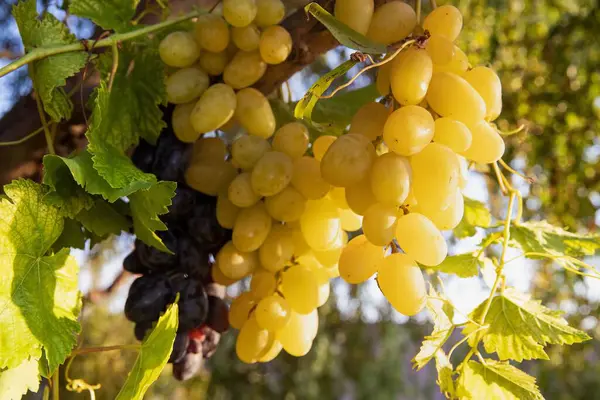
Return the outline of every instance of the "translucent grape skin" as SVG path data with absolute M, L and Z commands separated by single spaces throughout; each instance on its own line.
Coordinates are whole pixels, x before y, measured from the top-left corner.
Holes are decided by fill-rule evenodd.
M 282 21 L 285 15 L 285 6 L 281 0 L 256 0 L 257 8 L 257 14 L 254 21 L 258 27 L 266 27 L 277 24 Z
M 251 174 L 246 172 L 235 177 L 231 182 L 228 188 L 228 200 L 234 205 L 241 208 L 250 207 L 257 203 L 260 199 L 262 197 L 253 190 L 251 180 Z
M 466 72 L 464 75 L 465 80 L 479 93 L 485 102 L 487 111 L 485 117 L 487 121 L 493 121 L 500 115 L 502 108 L 502 84 L 497 74 L 490 68 L 483 66 L 478 66 Z
M 253 88 L 246 88 L 237 92 L 237 104 L 234 116 L 249 134 L 265 138 L 270 137 L 274 133 L 276 124 L 274 114 L 268 101 L 264 95 L 259 91 Z
M 350 128 L 348 133 L 353 134 L 360 134 L 365 136 L 372 141 L 383 135 L 383 128 L 386 120 L 387 120 L 389 113 L 388 109 L 382 104 L 377 102 L 369 102 L 364 105 L 356 112 L 351 121 Z
M 255 192 L 262 196 L 272 196 L 283 190 L 291 181 L 293 173 L 293 164 L 291 159 L 285 154 L 280 152 L 272 151 L 264 154 L 263 156 L 255 165 L 251 175 L 252 183 L 252 187 Z
M 200 54 L 198 47 L 193 35 L 187 32 L 177 31 L 169 34 L 159 43 L 159 54 L 162 61 L 169 66 L 182 68 L 190 66 L 197 60 Z
M 259 259 L 264 269 L 273 272 L 281 271 L 291 260 L 294 252 L 294 242 L 291 230 L 285 226 L 274 224 L 272 228 L 259 250 Z
M 291 316 L 291 308 L 286 300 L 277 294 L 274 294 L 263 299 L 259 302 L 255 311 L 258 324 L 264 329 L 271 331 L 277 331 L 283 329 L 289 321 Z
M 351 284 L 358 284 L 364 282 L 374 275 L 377 270 L 377 266 L 384 256 L 383 249 L 379 246 L 370 243 L 364 235 L 359 235 L 352 239 L 343 250 L 338 264 L 340 275 L 345 281 Z
M 233 162 L 242 169 L 247 170 L 251 170 L 258 161 L 267 152 L 271 150 L 271 146 L 269 142 L 263 138 L 258 136 L 242 135 L 233 142 L 231 152 Z
M 377 200 L 371 189 L 370 177 L 368 176 L 362 181 L 345 189 L 345 198 L 350 208 L 356 213 L 363 216 L 367 209 L 373 204 L 377 202 Z
M 430 107 L 437 113 L 442 116 L 458 120 L 468 125 L 472 124 L 484 119 L 486 112 L 486 105 L 480 94 L 463 78 L 455 74 L 447 72 L 441 72 L 433 75 L 427 92 L 426 99 Z
M 225 276 L 231 279 L 240 279 L 248 275 L 257 268 L 259 264 L 257 252 L 242 252 L 236 249 L 232 242 L 230 241 L 226 244 L 225 244 L 217 254 L 216 261 L 219 267 Z
M 437 64 L 433 63 L 433 73 L 444 72 L 450 72 L 462 76 L 468 70 L 469 66 L 468 59 L 466 55 L 459 47 L 455 45 L 454 50 L 453 56 L 449 63 L 442 65 Z
M 325 181 L 321 175 L 321 170 L 319 162 L 314 158 L 308 156 L 304 156 L 294 160 L 293 168 L 293 176 L 291 182 L 292 186 L 300 192 L 306 199 L 315 200 L 322 198 L 327 195 L 331 187 L 329 183 Z
M 304 213 L 300 219 L 300 226 L 302 234 L 307 244 L 313 249 L 319 251 L 327 250 L 334 247 L 341 228 L 341 223 L 338 210 L 334 203 L 326 197 L 318 200 L 309 200 Z
M 316 309 L 310 315 L 302 315 L 292 310 L 288 323 L 281 329 L 277 331 L 276 336 L 277 340 L 282 344 L 284 350 L 289 354 L 296 357 L 300 357 L 305 355 L 310 351 L 314 337 L 312 334 L 315 329 L 310 322 L 313 313 L 316 314 Z
M 447 257 L 447 245 L 445 240 L 436 226 L 428 218 L 421 214 L 412 212 L 397 219 L 396 231 L 396 239 L 401 248 L 406 254 L 420 263 L 427 266 L 435 266 L 441 263 Z
M 341 224 L 342 229 L 349 232 L 353 232 L 361 229 L 363 217 L 360 215 L 355 213 L 349 209 L 339 209 L 340 218 Z
M 225 68 L 223 75 L 224 82 L 235 89 L 242 89 L 250 86 L 257 82 L 264 74 L 267 68 L 267 65 L 258 51 L 245 52 L 240 50 L 235 55 L 233 58 Z
M 401 1 L 393 1 L 380 6 L 374 11 L 369 28 L 366 35 L 370 39 L 382 44 L 387 45 L 397 42 L 403 39 L 411 33 L 417 24 L 416 14 L 411 6 Z
M 483 164 L 492 163 L 498 161 L 504 153 L 505 149 L 505 145 L 504 141 L 498 132 L 486 121 L 479 121 L 479 122 L 469 127 L 472 134 L 472 144 L 466 151 L 459 153 L 470 160 Z
M 423 23 L 423 28 L 429 31 L 431 35 L 439 35 L 448 39 L 449 41 L 454 42 L 459 35 L 463 24 L 463 19 L 459 10 L 455 7 L 451 5 L 442 5 L 433 10 L 430 14 L 428 14 Z
M 175 105 L 173 112 L 171 121 L 174 133 L 179 140 L 185 143 L 192 143 L 196 141 L 200 135 L 200 134 L 195 131 L 190 121 L 190 115 L 195 106 L 195 102 L 188 103 Z
M 204 14 L 199 16 L 195 28 L 195 38 L 200 47 L 206 50 L 217 53 L 225 50 L 229 43 L 230 38 L 229 27 L 223 18 L 214 14 Z
M 375 150 L 368 138 L 362 135 L 352 134 L 346 134 L 339 137 L 328 149 L 321 161 L 321 174 L 326 181 L 335 186 L 347 187 L 357 183 L 364 179 L 368 174 L 375 156 Z
M 453 43 L 445 37 L 440 35 L 431 35 L 427 42 L 426 49 L 432 60 L 434 64 L 443 65 L 447 65 L 453 59 L 454 55 L 455 47 Z
M 223 227 L 228 229 L 232 229 L 234 227 L 235 221 L 240 210 L 240 208 L 231 202 L 226 194 L 220 194 L 217 199 L 216 210 L 216 217 L 219 224 Z
M 210 82 L 208 75 L 203 71 L 197 68 L 184 68 L 177 71 L 168 77 L 165 82 L 165 87 L 167 95 L 167 99 L 170 103 L 177 104 L 181 104 L 190 102 L 201 96 L 209 86 Z
M 386 153 L 376 158 L 373 165 L 370 175 L 371 190 L 378 202 L 387 205 L 394 206 L 398 206 L 402 205 L 409 193 L 411 178 L 410 180 L 411 170 L 408 159 L 393 153 Z
M 265 203 L 268 213 L 276 220 L 284 222 L 290 222 L 299 220 L 305 210 L 307 201 L 300 192 L 290 185 L 285 188 L 280 192 L 274 195 L 265 198 Z
M 386 246 L 394 239 L 398 211 L 397 207 L 376 203 L 367 209 L 363 221 L 363 232 L 368 241 L 373 244 L 379 246 Z
M 205 163 L 209 164 L 214 163 L 220 163 L 224 162 L 227 155 L 227 148 L 225 144 L 221 139 L 214 137 L 202 137 L 194 143 L 190 164 L 201 163 Z
M 434 135 L 434 121 L 429 111 L 419 106 L 410 105 L 401 108 L 393 112 L 389 117 L 384 126 L 384 140 L 389 149 L 395 153 L 404 156 L 410 156 L 419 152 L 424 149 L 426 145 L 430 143 Z
M 241 329 L 244 324 L 248 319 L 251 310 L 256 304 L 255 300 L 251 293 L 247 292 L 243 292 L 232 301 L 229 311 L 229 325 L 235 329 Z
M 422 310 L 426 301 L 426 287 L 422 272 L 415 262 L 407 254 L 395 253 L 379 261 L 377 279 L 379 287 L 386 298 L 397 311 L 407 316 L 413 316 Z
M 460 153 L 466 151 L 471 146 L 472 140 L 472 134 L 468 127 L 463 123 L 449 118 L 443 117 L 435 120 L 435 127 L 433 140 L 437 143 L 443 144 L 456 153 Z
M 281 290 L 285 298 L 288 302 L 290 306 L 296 313 L 303 314 L 308 314 L 317 308 L 319 293 L 319 285 L 315 274 L 308 268 L 302 265 L 294 265 L 284 272 L 282 276 Z
M 424 209 L 417 204 L 411 211 L 423 214 L 433 222 L 440 231 L 455 229 L 454 228 L 459 224 L 463 217 L 464 211 L 464 199 L 460 190 L 456 190 L 455 196 L 448 207 L 443 210 L 430 210 Z
M 228 57 L 225 51 L 216 53 L 208 51 L 203 51 L 200 55 L 198 61 L 198 65 L 208 74 L 212 76 L 217 76 L 222 74 L 226 66 L 228 61 Z
M 260 202 L 250 207 L 241 209 L 237 217 L 233 228 L 232 241 L 235 247 L 239 250 L 245 252 L 251 252 L 257 250 L 264 242 L 272 226 L 272 219 L 265 209 L 264 203 Z
M 249 25 L 254 19 L 257 13 L 257 8 L 255 0 L 223 0 L 223 15 L 226 21 L 231 25 L 235 27 L 243 27 Z
M 237 99 L 235 93 L 231 87 L 225 84 L 218 83 L 211 86 L 204 92 L 196 104 L 190 116 L 191 123 L 196 131 L 200 133 L 206 133 L 218 129 L 231 119 L 236 108 Z
M 412 47 L 398 54 L 394 60 L 390 62 L 391 66 L 389 72 L 391 89 L 394 97 L 401 105 L 416 105 L 422 102 L 426 95 L 432 77 L 433 69 L 432 59 L 426 50 Z
M 374 11 L 374 0 L 336 0 L 335 5 L 334 14 L 337 19 L 354 30 L 364 35 L 367 33 Z
M 274 150 L 282 152 L 286 154 L 293 159 L 296 159 L 304 155 L 309 145 L 309 134 L 307 129 L 304 124 L 297 122 L 292 122 L 284 125 L 276 131 L 273 140 L 273 146 Z
M 260 268 L 252 273 L 252 277 L 250 283 L 250 292 L 253 296 L 256 301 L 259 301 L 264 298 L 270 296 L 274 293 L 277 288 L 277 280 L 273 272 Z
M 263 60 L 268 64 L 274 65 L 279 64 L 285 61 L 291 52 L 292 48 L 292 38 L 288 31 L 284 28 L 278 25 L 274 25 L 267 28 L 262 32 L 259 45 L 260 53 Z
M 226 190 L 231 182 L 237 176 L 237 170 L 228 162 L 198 162 L 190 165 L 185 172 L 185 182 L 196 191 L 212 196 L 216 196 Z
M 232 27 L 231 34 L 232 40 L 236 47 L 243 51 L 248 51 L 246 52 L 257 50 L 259 46 L 260 38 L 261 33 L 255 24 L 250 24 L 244 27 Z
M 268 331 L 260 328 L 253 313 L 253 315 L 243 324 L 236 341 L 236 353 L 242 362 L 250 364 L 257 362 L 258 358 L 268 349 L 269 337 L 270 335 Z

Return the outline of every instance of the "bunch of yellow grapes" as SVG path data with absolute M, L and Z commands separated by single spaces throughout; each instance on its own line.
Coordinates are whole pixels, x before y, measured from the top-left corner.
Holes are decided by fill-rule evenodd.
M 278 25 L 286 14 L 282 0 L 223 0 L 219 12 L 201 15 L 198 19 L 192 32 L 180 31 L 171 33 L 162 40 L 159 46 L 159 54 L 162 60 L 170 69 L 166 84 L 167 100 L 176 105 L 172 119 L 172 126 L 177 137 L 183 142 L 192 143 L 202 135 L 222 127 L 236 115 L 239 123 L 246 129 L 245 123 L 256 107 L 270 108 L 268 101 L 260 92 L 249 87 L 257 82 L 265 73 L 268 65 L 279 64 L 286 60 L 292 50 L 292 38 L 286 29 Z M 276 126 L 271 112 L 255 133 L 267 137 L 271 135 Z

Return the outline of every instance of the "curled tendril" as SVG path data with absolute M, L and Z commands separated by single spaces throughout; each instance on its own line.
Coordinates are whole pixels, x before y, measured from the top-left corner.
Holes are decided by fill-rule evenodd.
M 73 392 L 81 393 L 86 390 L 89 392 L 91 400 L 95 400 L 95 391 L 101 389 L 101 384 L 97 384 L 93 385 L 88 383 L 82 379 L 73 379 L 69 376 L 70 368 L 72 363 L 76 356 L 70 358 L 65 370 L 65 378 L 67 382 L 66 387 L 67 390 Z

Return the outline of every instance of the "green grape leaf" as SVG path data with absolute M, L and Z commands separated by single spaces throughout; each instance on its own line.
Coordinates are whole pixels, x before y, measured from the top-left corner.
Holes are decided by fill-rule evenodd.
M 279 128 L 283 125 L 290 122 L 298 122 L 303 124 L 308 128 L 311 143 L 318 137 L 325 134 L 337 136 L 341 135 L 343 133 L 343 129 L 339 129 L 332 125 L 328 127 L 323 124 L 318 125 L 314 125 L 312 121 L 306 120 L 299 120 L 294 117 L 293 109 L 290 109 L 290 104 L 284 102 L 279 99 L 270 99 L 269 101 L 277 123 L 277 128 Z
M 438 376 L 437 379 L 437 383 L 442 393 L 448 395 L 445 397 L 451 398 L 456 398 L 455 392 L 456 393 L 455 383 L 453 379 L 453 367 L 448 357 L 442 349 L 438 349 L 435 354 L 435 360 L 436 368 Z
M 443 262 L 436 266 L 432 267 L 426 267 L 436 271 L 450 274 L 454 274 L 462 278 L 472 277 L 478 275 L 478 269 L 480 262 L 476 257 L 474 253 L 468 253 L 464 254 L 447 256 Z
M 367 103 L 375 100 L 380 96 L 375 85 L 373 84 L 356 90 L 345 92 L 328 99 L 323 99 L 316 104 L 313 111 L 312 118 L 319 123 L 328 123 L 332 125 L 337 129 L 344 130 L 350 123 L 352 118 L 361 107 Z
M 93 198 L 76 182 L 71 172 L 65 163 L 61 161 L 61 157 L 50 155 L 44 156 L 44 172 L 43 183 L 49 186 L 51 190 L 44 198 L 50 204 L 59 208 L 65 217 L 74 218 L 81 210 L 91 208 L 94 202 Z
M 141 348 L 135 363 L 127 378 L 125 383 L 116 397 L 117 400 L 142 400 L 145 393 L 151 384 L 157 380 L 165 366 L 170 356 L 178 327 L 178 305 L 175 303 L 169 306 L 166 311 L 160 318 L 149 335 L 147 335 L 142 343 Z
M 29 72 L 35 88 L 42 102 L 44 109 L 54 121 L 59 121 L 64 118 L 69 119 L 73 109 L 73 104 L 66 94 L 63 88 L 68 77 L 72 76 L 85 66 L 88 57 L 86 52 L 78 51 L 50 56 L 34 62 L 30 66 Z M 66 25 L 61 22 L 52 15 L 46 12 L 39 18 L 36 10 L 37 0 L 26 0 L 18 3 L 13 9 L 13 14 L 21 35 L 26 53 L 33 51 L 37 48 L 57 46 L 78 42 L 76 37 L 70 33 Z
M 34 360 L 25 360 L 16 367 L 0 371 L 0 399 L 7 400 L 20 400 L 28 391 L 37 392 L 39 388 L 40 378 L 38 361 Z
M 50 247 L 60 235 L 63 229 L 63 217 L 58 209 L 44 202 L 45 191 L 42 186 L 27 180 L 17 180 L 4 187 L 7 197 L 0 202 L 0 296 L 0 368 L 14 368 L 26 360 L 39 360 L 44 351 L 48 364 L 48 370 L 52 371 L 62 364 L 76 343 L 76 336 L 80 329 L 77 319 L 81 306 L 81 298 L 77 287 L 78 267 L 74 259 L 66 248 L 51 256 L 44 256 Z
M 342 22 L 338 20 L 318 4 L 313 2 L 305 6 L 305 11 L 309 13 L 319 20 L 342 45 L 368 54 L 384 54 L 388 51 L 385 45 L 378 43 L 355 31 Z
M 176 182 L 161 181 L 148 189 L 139 191 L 129 196 L 133 220 L 134 232 L 136 236 L 147 244 L 157 248 L 162 251 L 172 253 L 164 244 L 154 231 L 159 230 L 167 230 L 167 226 L 157 216 L 168 213 L 168 208 L 171 204 L 171 199 L 175 196 Z
M 68 218 L 64 218 L 64 226 L 63 230 L 61 234 L 51 247 L 56 252 L 60 251 L 63 248 L 74 248 L 81 249 L 85 248 L 86 237 L 84 233 L 82 224 L 78 221 Z
M 127 218 L 117 211 L 112 205 L 101 199 L 96 199 L 93 207 L 88 210 L 82 210 L 77 216 L 77 220 L 89 231 L 100 237 L 105 237 L 111 234 L 117 235 L 122 231 L 128 230 L 130 224 Z
M 506 362 L 501 362 L 487 359 L 485 365 L 471 360 L 464 366 L 458 382 L 457 396 L 461 398 L 472 399 L 491 399 L 514 400 L 544 400 L 535 382 L 535 378 L 529 375 Z
M 507 288 L 502 295 L 494 297 L 484 322 L 489 327 L 485 332 L 483 339 L 485 350 L 489 353 L 496 352 L 501 360 L 512 359 L 518 361 L 534 359 L 549 359 L 543 347 L 548 344 L 569 344 L 578 343 L 591 339 L 586 333 L 572 327 L 561 317 L 562 311 L 551 310 L 543 306 L 539 301 L 533 300 L 527 295 L 519 292 L 512 288 Z M 481 303 L 469 316 L 474 320 L 478 320 L 485 307 L 485 303 Z M 465 335 L 477 328 L 472 324 L 468 324 L 464 330 Z
M 113 30 L 117 32 L 121 32 L 126 31 L 131 28 L 130 20 L 133 18 L 139 0 L 71 0 L 69 6 L 69 11 L 71 14 L 90 19 L 105 30 Z
M 463 217 L 458 226 L 454 228 L 453 233 L 458 238 L 473 237 L 476 233 L 475 227 L 489 228 L 491 222 L 491 213 L 485 204 L 479 201 L 471 199 L 465 196 L 464 197 L 464 212 Z
M 436 299 L 442 297 L 432 286 L 426 302 L 426 306 L 430 313 L 434 324 L 433 332 L 424 338 L 419 353 L 413 358 L 413 366 L 417 371 L 422 369 L 431 359 L 435 357 L 437 353 L 451 336 L 454 330 L 454 326 L 452 322 L 453 314 L 453 310 L 449 303 Z
M 113 63 L 112 52 L 105 53 L 99 57 L 97 64 L 103 78 L 95 93 L 95 98 L 90 127 L 86 135 L 91 143 L 105 143 L 122 152 L 137 144 L 140 136 L 150 143 L 155 144 L 160 132 L 166 125 L 162 118 L 163 114 L 159 106 L 166 103 L 166 91 L 164 83 L 165 78 L 164 67 L 156 49 L 155 43 L 146 40 L 143 46 L 126 45 L 118 54 L 119 59 L 116 74 L 112 76 Z M 109 83 L 112 78 L 112 87 L 109 91 Z

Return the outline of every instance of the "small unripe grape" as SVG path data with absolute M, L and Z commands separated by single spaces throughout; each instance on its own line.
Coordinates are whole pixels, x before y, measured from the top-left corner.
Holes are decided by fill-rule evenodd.
M 293 187 L 299 191 L 306 199 L 313 200 L 320 199 L 327 195 L 331 187 L 321 176 L 321 171 L 319 162 L 313 158 L 308 156 L 304 156 L 294 160 L 293 171 L 293 175 L 291 183 Z
M 232 235 L 232 242 L 239 251 L 250 252 L 257 250 L 264 242 L 272 226 L 272 219 L 267 212 L 263 203 L 259 202 L 252 206 L 240 210 L 235 222 Z
M 268 141 L 261 137 L 255 136 L 243 135 L 233 142 L 231 152 L 233 161 L 241 168 L 245 170 L 251 170 L 259 159 L 267 152 L 271 150 L 271 146 Z
M 252 189 L 251 178 L 251 174 L 247 171 L 236 176 L 231 182 L 228 188 L 228 199 L 236 206 L 242 208 L 250 207 L 257 203 L 260 199 L 262 197 Z
M 237 330 L 241 329 L 245 322 L 248 320 L 251 310 L 256 304 L 255 300 L 251 293 L 247 292 L 243 292 L 237 297 L 232 301 L 229 311 L 229 320 L 230 326 Z
M 210 132 L 219 128 L 229 121 L 233 115 L 236 107 L 236 97 L 235 93 L 231 87 L 225 84 L 218 83 L 211 86 L 204 92 L 196 104 L 190 117 L 191 122 L 197 132 L 202 133 Z
M 279 64 L 285 61 L 291 52 L 292 48 L 292 38 L 288 31 L 284 28 L 278 25 L 274 25 L 267 28 L 262 32 L 259 45 L 260 53 L 262 58 L 266 63 L 274 65 Z
M 165 82 L 165 87 L 167 95 L 167 99 L 170 103 L 181 104 L 190 102 L 201 96 L 209 86 L 210 82 L 208 75 L 203 71 L 197 68 L 185 68 L 177 71 L 168 77 Z
M 402 205 L 408 195 L 410 187 L 410 179 L 411 171 L 409 162 L 406 158 L 393 153 L 386 153 L 376 158 L 373 165 L 370 175 L 371 190 L 378 202 L 384 204 L 392 206 L 398 206 Z
M 484 119 L 486 112 L 486 105 L 480 94 L 463 78 L 455 74 L 447 72 L 441 72 L 433 75 L 429 87 L 426 98 L 429 105 L 435 112 L 442 116 L 458 120 L 468 125 Z
M 185 173 L 185 180 L 188 185 L 199 192 L 214 196 L 225 191 L 231 182 L 237 176 L 237 171 L 229 162 L 211 163 L 198 162 L 189 166 Z
M 391 69 L 393 62 L 390 61 L 377 68 L 376 85 L 378 91 L 381 96 L 386 96 L 390 93 L 391 87 Z
M 336 0 L 335 5 L 334 14 L 337 19 L 348 26 L 355 31 L 364 35 L 367 33 L 374 10 L 374 0 Z
M 357 183 L 366 177 L 370 170 L 373 161 L 375 157 L 375 150 L 368 138 L 362 135 L 352 134 L 345 134 L 337 139 L 328 149 L 321 162 L 321 174 L 326 181 L 335 186 L 347 187 Z
M 204 14 L 199 16 L 195 28 L 195 38 L 200 47 L 206 50 L 216 53 L 223 51 L 226 49 L 229 43 L 230 34 L 228 25 L 222 17 L 214 14 Z
M 377 201 L 371 189 L 370 177 L 366 177 L 364 180 L 354 185 L 345 188 L 345 198 L 350 208 L 356 213 L 360 215 L 363 215 L 369 207 Z
M 418 213 L 411 213 L 398 218 L 396 226 L 396 239 L 401 248 L 406 254 L 420 263 L 427 266 L 435 266 L 441 263 L 447 257 L 447 245 L 439 230 L 432 221 L 423 215 Z
M 225 143 L 221 139 L 214 137 L 202 137 L 194 143 L 191 160 L 190 164 L 203 163 L 209 164 L 214 163 L 221 163 L 225 161 L 227 154 L 227 148 Z
M 364 235 L 359 235 L 352 239 L 343 250 L 339 260 L 339 268 L 340 276 L 347 282 L 353 284 L 359 284 L 369 279 L 377 270 L 377 266 L 384 256 L 383 250 L 381 246 L 377 246 L 370 243 Z
M 259 259 L 263 268 L 272 272 L 276 272 L 283 269 L 290 262 L 294 252 L 294 242 L 291 230 L 281 225 L 272 225 L 272 228 L 259 250 Z
M 273 272 L 269 271 L 260 268 L 253 272 L 250 283 L 250 292 L 253 296 L 256 301 L 259 301 L 264 298 L 273 295 L 277 287 L 277 280 Z
M 226 67 L 223 74 L 223 81 L 235 89 L 240 89 L 251 86 L 259 80 L 265 73 L 267 65 L 263 60 L 259 52 L 255 51 L 248 52 L 242 51 L 238 51 L 231 61 Z
M 189 102 L 191 103 L 180 104 L 176 105 L 173 111 L 172 118 L 172 125 L 174 133 L 179 140 L 186 143 L 192 143 L 196 141 L 200 135 L 200 134 L 195 131 L 190 121 L 190 115 L 195 106 L 195 102 Z
M 216 53 L 207 51 L 203 51 L 200 56 L 198 63 L 201 68 L 208 74 L 212 76 L 217 76 L 222 74 L 226 66 L 228 61 L 228 57 L 225 51 Z
M 258 324 L 264 329 L 274 332 L 283 329 L 290 319 L 292 312 L 287 300 L 278 295 L 274 294 L 263 299 L 259 302 L 255 312 Z
M 231 202 L 226 194 L 220 194 L 217 199 L 216 210 L 216 217 L 219 224 L 221 226 L 228 229 L 232 229 L 234 225 L 237 216 L 240 210 L 240 208 L 235 205 Z
M 502 108 L 502 84 L 497 74 L 491 68 L 480 66 L 467 71 L 464 75 L 465 80 L 479 93 L 485 102 L 487 112 L 485 117 L 487 121 L 493 121 L 500 115 Z
M 274 195 L 265 198 L 265 204 L 268 212 L 276 220 L 284 222 L 298 221 L 304 212 L 306 205 L 306 200 L 302 194 L 292 186 L 290 184 L 280 192 Z
M 292 356 L 299 357 L 306 355 L 310 350 L 314 337 L 312 337 L 312 332 L 316 330 L 313 324 L 314 319 L 313 314 L 317 315 L 317 328 L 318 326 L 318 317 L 316 309 L 310 314 L 306 315 L 302 315 L 292 310 L 288 323 L 281 329 L 277 331 L 276 336 L 277 340 L 282 344 L 285 351 Z
M 254 19 L 257 13 L 257 6 L 255 0 L 223 0 L 223 15 L 226 21 L 231 25 L 235 27 L 243 27 L 249 25 Z
M 321 135 L 313 142 L 312 147 L 313 155 L 316 160 L 321 161 L 321 160 L 329 147 L 337 138 L 337 137 L 330 135 Z
M 360 134 L 365 136 L 372 141 L 383 135 L 383 128 L 389 114 L 388 109 L 383 104 L 375 102 L 369 102 L 360 108 L 353 117 L 351 121 L 350 128 L 348 133 L 353 134 Z
M 412 47 L 402 52 L 391 62 L 390 73 L 390 82 L 393 95 L 396 100 L 402 105 L 416 105 L 422 102 L 426 95 L 432 77 L 433 65 L 431 58 L 426 50 Z
M 253 51 L 258 49 L 261 35 L 260 30 L 253 23 L 244 27 L 233 27 L 231 33 L 232 41 L 240 50 L 248 52 Z
M 444 37 L 453 42 L 458 36 L 462 28 L 463 20 L 461 13 L 457 8 L 451 5 L 442 5 L 433 10 L 425 19 L 423 23 L 423 28 L 429 31 L 431 35 L 439 35 Z
M 389 244 L 395 236 L 395 230 L 398 210 L 397 207 L 376 203 L 367 209 L 364 216 L 363 223 L 363 232 L 368 241 L 373 244 L 379 246 L 385 246 Z
M 300 227 L 304 238 L 307 244 L 313 249 L 319 251 L 327 250 L 334 247 L 341 228 L 341 223 L 338 210 L 330 199 L 326 197 L 318 200 L 309 200 L 304 213 L 300 219 Z
M 300 265 L 294 265 L 287 270 L 282 274 L 281 291 L 292 309 L 299 314 L 309 314 L 318 307 L 319 285 L 315 274 L 307 267 Z
M 214 265 L 211 269 L 211 277 L 214 283 L 224 286 L 229 286 L 238 281 L 240 279 L 232 279 L 225 276 L 218 266 L 218 264 L 214 264 Z M 240 328 L 235 328 L 238 329 Z
M 405 254 L 395 253 L 383 259 L 380 263 L 378 269 L 377 281 L 380 289 L 386 298 L 397 311 L 407 316 L 413 316 L 422 310 L 426 301 L 426 288 L 424 279 L 421 270 L 411 258 Z
M 292 122 L 284 125 L 276 131 L 273 140 L 273 146 L 274 150 L 282 152 L 286 154 L 293 159 L 296 159 L 303 156 L 307 149 L 309 144 L 309 136 L 307 128 L 302 123 L 296 122 Z
M 380 6 L 375 10 L 366 36 L 371 39 L 381 44 L 388 45 L 399 41 L 403 39 L 411 33 L 417 24 L 416 14 L 412 7 L 402 1 L 392 1 Z
M 468 59 L 466 55 L 459 47 L 455 45 L 454 50 L 453 56 L 450 62 L 444 65 L 433 64 L 433 73 L 444 72 L 450 72 L 462 76 L 467 71 L 469 67 L 469 63 Z
M 499 160 L 505 152 L 505 145 L 504 141 L 497 131 L 486 121 L 479 121 L 478 123 L 469 126 L 472 134 L 472 142 L 470 147 L 465 151 L 460 154 L 470 160 L 483 164 L 492 163 Z
M 259 91 L 253 88 L 246 88 L 241 90 L 237 94 L 237 106 L 235 112 L 235 117 L 248 133 L 248 134 L 258 136 L 263 138 L 267 138 L 271 136 L 275 130 L 276 123 L 271 106 L 265 96 Z
M 273 25 L 279 24 L 283 19 L 285 15 L 285 6 L 281 0 L 256 0 L 257 6 L 257 14 L 254 21 L 259 27 L 267 27 Z
M 232 241 L 228 241 L 217 254 L 216 261 L 219 267 L 225 276 L 232 279 L 240 279 L 252 273 L 259 265 L 258 255 L 257 252 L 243 252 L 238 250 L 234 245 Z
M 426 49 L 432 60 L 434 64 L 441 65 L 446 65 L 451 62 L 454 56 L 454 44 L 444 36 L 436 35 L 432 35 L 427 42 Z
M 346 231 L 351 232 L 359 230 L 362 226 L 362 222 L 363 218 L 362 216 L 355 213 L 350 209 L 341 209 L 339 210 L 341 225 L 342 229 Z
M 472 134 L 468 127 L 463 123 L 450 118 L 442 117 L 435 120 L 435 127 L 433 140 L 448 147 L 454 152 L 459 153 L 466 151 L 471 146 L 472 140 Z
M 461 222 L 464 212 L 464 199 L 460 190 L 456 190 L 456 193 L 449 205 L 446 209 L 440 210 L 439 209 L 433 210 L 427 210 L 417 205 L 410 211 L 423 214 L 435 224 L 437 228 L 443 231 L 453 229 Z
M 384 127 L 384 140 L 389 149 L 395 153 L 404 156 L 410 156 L 419 152 L 430 143 L 434 135 L 434 120 L 430 113 L 424 107 L 409 105 L 396 110 L 389 117 Z
M 258 358 L 268 349 L 270 332 L 260 328 L 253 314 L 244 324 L 240 331 L 236 340 L 236 353 L 238 357 L 242 362 L 250 364 L 257 362 Z
M 272 196 L 283 190 L 291 181 L 293 173 L 293 164 L 291 159 L 286 154 L 279 152 L 273 151 L 265 153 L 261 159 L 256 163 L 252 172 L 252 186 L 255 192 L 263 196 Z
M 199 58 L 200 51 L 194 37 L 191 33 L 180 31 L 171 33 L 161 40 L 159 47 L 159 54 L 162 61 L 169 66 L 182 68 L 190 66 Z

